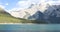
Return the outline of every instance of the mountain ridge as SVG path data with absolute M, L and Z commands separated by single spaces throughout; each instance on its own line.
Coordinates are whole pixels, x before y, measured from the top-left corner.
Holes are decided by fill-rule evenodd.
M 60 15 L 60 12 L 59 11 L 60 11 L 60 8 L 59 7 L 60 7 L 60 5 L 49 5 L 49 4 L 42 4 L 42 6 L 41 5 L 36 5 L 34 6 L 33 4 L 32 7 L 29 8 L 29 9 L 25 9 L 20 11 L 22 11 L 22 13 L 19 12 L 20 13 L 19 15 L 22 14 L 21 16 L 23 15 L 23 17 L 22 18 L 24 18 L 24 19 L 29 19 L 29 20 L 41 20 L 47 22 L 47 23 L 60 23 L 60 21 L 58 21 L 60 19 L 60 16 L 59 16 Z M 42 12 L 40 10 L 46 10 L 44 12 Z M 43 7 L 42 9 L 41 7 Z M 22 14 L 23 12 L 24 14 Z M 25 13 L 27 13 L 25 14 Z M 45 6 L 44 6 L 45 5 Z M 26 16 L 25 15 L 26 15 Z M 24 16 L 25 16 L 25 17 Z M 43 20 L 42 20 L 43 19 Z

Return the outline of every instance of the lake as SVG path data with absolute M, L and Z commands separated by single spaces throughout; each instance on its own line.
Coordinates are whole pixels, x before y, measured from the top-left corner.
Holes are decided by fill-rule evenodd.
M 60 24 L 0 24 L 0 32 L 60 32 Z

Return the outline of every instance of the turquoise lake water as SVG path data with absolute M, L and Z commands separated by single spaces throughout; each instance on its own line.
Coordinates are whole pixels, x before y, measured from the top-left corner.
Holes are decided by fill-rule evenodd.
M 0 31 L 6 32 L 4 31 L 9 32 L 37 32 L 44 31 L 42 32 L 49 31 L 60 31 L 60 24 L 0 24 Z

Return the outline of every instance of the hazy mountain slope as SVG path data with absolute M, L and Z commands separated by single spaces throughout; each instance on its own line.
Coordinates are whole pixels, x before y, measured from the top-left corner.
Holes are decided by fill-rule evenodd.
M 11 11 L 10 13 L 13 17 L 20 18 L 28 19 L 29 16 L 25 16 L 28 14 L 31 16 L 37 12 L 37 11 L 36 7 L 32 7 L 32 8 L 25 9 L 17 11 Z
M 42 23 L 40 24 L 44 23 L 43 24 L 47 22 L 41 22 L 43 21 L 39 22 L 35 21 L 37 20 L 31 20 L 19 18 L 12 17 L 11 15 L 4 10 L 2 9 L 0 9 L 0 23 Z M 26 11 L 26 13 L 27 13 L 27 12 Z
M 3 11 L 5 10 L 0 8 L 0 23 L 21 23 L 25 21 L 26 21 L 26 23 L 29 21 L 30 24 L 30 21 L 28 20 L 22 19 L 15 18 L 10 15 L 10 14 L 5 11 Z
M 42 24 L 43 23 L 43 24 L 47 22 L 42 22 L 43 21 L 39 22 L 41 21 L 37 22 L 36 20 L 31 20 L 18 18 L 15 18 L 9 15 L 5 14 L 0 14 L 0 23 L 38 23 Z

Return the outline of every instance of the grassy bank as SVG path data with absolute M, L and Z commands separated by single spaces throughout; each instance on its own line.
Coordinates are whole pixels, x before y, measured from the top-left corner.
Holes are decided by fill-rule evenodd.
M 18 18 L 12 17 L 9 13 L 3 12 L 0 11 L 0 23 L 34 23 L 41 24 L 45 24 L 47 22 L 41 21 L 31 20 Z
M 11 15 L 7 14 L 0 13 L 0 23 L 22 23 L 27 22 L 25 23 L 29 22 L 30 24 L 31 21 L 23 19 L 17 18 L 12 17 Z

